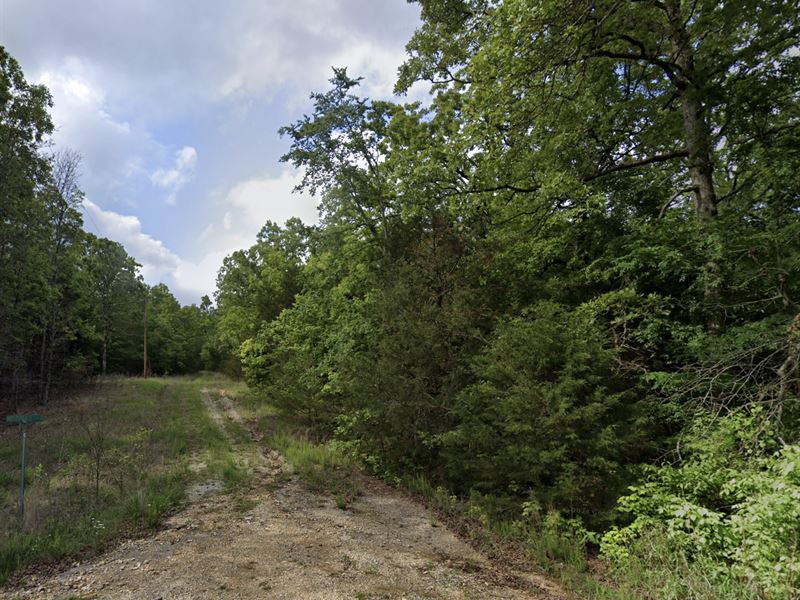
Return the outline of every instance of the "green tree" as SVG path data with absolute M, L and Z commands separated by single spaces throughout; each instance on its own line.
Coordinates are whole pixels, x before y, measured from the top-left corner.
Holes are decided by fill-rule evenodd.
M 309 230 L 297 219 L 290 219 L 282 228 L 271 222 L 267 222 L 258 234 L 256 243 L 249 249 L 235 252 L 225 259 L 217 277 L 216 308 L 214 312 L 215 332 L 214 351 L 225 368 L 234 372 L 239 370 L 239 349 L 245 341 L 254 337 L 263 323 L 275 319 L 284 308 L 290 307 L 301 288 L 301 272 L 307 249 Z
M 44 300 L 47 258 L 38 245 L 46 236 L 47 211 L 41 195 L 36 190 L 46 183 L 49 173 L 49 163 L 40 153 L 53 126 L 48 111 L 51 105 L 51 97 L 46 87 L 28 84 L 15 58 L 0 46 L 0 199 L 0 323 L 0 343 L 2 347 L 0 366 L 5 394 L 15 403 L 26 378 L 28 354 L 39 327 L 38 319 Z
M 122 245 L 107 239 L 89 236 L 87 251 L 87 258 L 93 282 L 93 302 L 98 332 L 101 341 L 100 362 L 100 374 L 106 375 L 111 364 L 111 370 L 117 372 L 134 372 L 139 365 L 141 358 L 141 340 L 144 299 L 143 283 L 138 271 L 139 265 L 127 253 Z

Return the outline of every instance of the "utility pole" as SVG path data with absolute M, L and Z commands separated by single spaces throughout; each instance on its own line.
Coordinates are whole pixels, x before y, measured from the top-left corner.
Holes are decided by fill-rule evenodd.
M 147 327 L 148 307 L 149 291 L 145 294 L 144 317 L 144 328 L 143 351 L 143 377 L 147 379 L 148 373 L 148 358 Z

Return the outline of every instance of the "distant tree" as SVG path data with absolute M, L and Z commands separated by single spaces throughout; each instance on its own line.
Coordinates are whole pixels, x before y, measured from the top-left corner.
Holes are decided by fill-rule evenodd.
M 228 369 L 238 372 L 238 352 L 243 342 L 255 336 L 262 323 L 275 319 L 284 308 L 290 307 L 302 285 L 301 275 L 303 263 L 307 252 L 309 231 L 298 219 L 290 219 L 283 228 L 271 222 L 267 222 L 258 234 L 256 243 L 247 250 L 236 251 L 225 259 L 217 277 L 216 308 L 214 312 L 215 328 L 215 351 L 228 365 Z
M 107 375 L 109 362 L 109 352 L 112 353 L 111 364 L 124 371 L 130 371 L 134 360 L 138 363 L 141 351 L 139 338 L 142 329 L 143 299 L 143 283 L 138 272 L 139 266 L 127 253 L 122 245 L 107 239 L 89 236 L 87 247 L 89 269 L 93 282 L 93 304 L 101 342 L 100 363 L 100 371 L 102 375 Z M 130 347 L 133 340 L 135 351 Z
M 69 337 L 75 335 L 73 313 L 77 310 L 82 295 L 79 264 L 83 231 L 79 208 L 84 196 L 78 184 L 81 157 L 77 152 L 66 150 L 51 156 L 51 171 L 50 180 L 41 192 L 49 218 L 48 238 L 43 249 L 47 254 L 48 267 L 47 274 L 46 307 L 42 312 L 41 338 L 39 362 L 39 387 L 40 401 L 44 404 L 48 403 L 57 354 L 63 353 Z

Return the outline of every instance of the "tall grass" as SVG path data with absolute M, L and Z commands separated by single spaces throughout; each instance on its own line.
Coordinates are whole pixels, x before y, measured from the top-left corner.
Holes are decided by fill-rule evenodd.
M 44 409 L 45 421 L 29 429 L 29 486 L 26 496 L 26 520 L 21 525 L 16 517 L 19 470 L 19 444 L 17 432 L 7 427 L 0 436 L 0 583 L 28 565 L 94 553 L 116 538 L 155 528 L 182 503 L 193 477 L 217 477 L 233 488 L 247 476 L 227 438 L 217 427 L 205 409 L 200 391 L 208 380 L 184 378 L 120 379 L 112 378 L 70 400 Z M 194 475 L 189 468 L 191 461 L 203 461 L 207 472 Z
M 254 422 L 256 427 L 263 437 L 266 444 L 280 452 L 293 469 L 313 492 L 332 496 L 337 506 L 345 510 L 362 492 L 356 461 L 334 442 L 314 439 L 309 430 L 290 417 L 278 411 L 249 390 L 243 383 L 229 388 L 228 393 L 237 398 L 241 412 Z

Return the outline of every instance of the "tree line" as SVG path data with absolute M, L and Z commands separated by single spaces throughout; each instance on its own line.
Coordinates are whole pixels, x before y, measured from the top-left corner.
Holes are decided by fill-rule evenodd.
M 54 128 L 49 112 L 53 101 L 46 87 L 27 82 L 17 61 L 0 46 L 0 399 L 0 411 L 15 411 L 20 401 L 48 403 L 54 393 L 106 373 L 143 374 L 145 313 L 148 333 L 148 373 L 179 373 L 197 371 L 202 367 L 201 351 L 210 326 L 210 302 L 207 298 L 200 306 L 181 306 L 165 285 L 148 286 L 141 277 L 140 266 L 119 243 L 85 232 L 80 211 L 84 196 L 80 188 L 80 155 L 70 150 L 54 150 L 49 137 Z
M 648 593 L 663 598 L 680 571 L 675 597 L 785 597 L 800 584 L 799 432 L 800 288 L 800 13 L 796 2 L 465 0 L 419 0 L 423 22 L 410 41 L 395 91 L 405 93 L 418 81 L 432 86 L 431 102 L 402 104 L 361 97 L 358 79 L 336 68 L 329 90 L 312 94 L 310 114 L 280 130 L 292 144 L 283 159 L 304 171 L 300 189 L 320 196 L 320 226 L 267 224 L 254 246 L 229 256 L 219 274 L 213 347 L 218 359 L 318 433 L 346 447 L 381 477 L 421 474 L 486 514 L 553 528 L 604 554 L 619 569 L 639 563 Z

